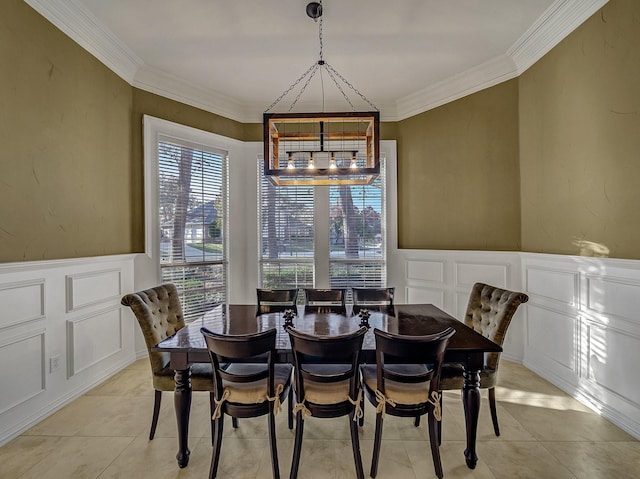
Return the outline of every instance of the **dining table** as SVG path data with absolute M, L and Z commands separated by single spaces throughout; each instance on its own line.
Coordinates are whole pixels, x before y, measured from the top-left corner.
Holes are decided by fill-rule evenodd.
M 445 354 L 445 363 L 459 363 L 464 369 L 464 385 L 461 393 L 464 409 L 466 433 L 466 447 L 464 454 L 467 466 L 473 470 L 477 464 L 476 443 L 477 428 L 480 405 L 480 372 L 484 365 L 485 352 L 502 352 L 501 347 L 455 318 L 432 304 L 403 304 L 394 306 L 392 312 L 370 311 L 367 322 L 369 327 L 364 339 L 360 359 L 362 363 L 375 363 L 375 343 L 374 328 L 397 334 L 410 335 L 428 335 L 451 327 L 456 330 L 448 345 Z M 258 315 L 257 305 L 236 305 L 220 304 L 155 346 L 152 351 L 170 353 L 170 366 L 175 372 L 174 404 L 176 412 L 178 435 L 178 452 L 176 456 L 180 468 L 186 467 L 189 461 L 188 431 L 192 392 L 190 382 L 191 364 L 209 362 L 210 358 L 200 329 L 204 327 L 216 333 L 235 335 L 251 334 L 275 328 L 277 332 L 276 343 L 276 362 L 292 364 L 293 360 L 289 336 L 285 329 L 285 322 L 289 320 L 282 311 Z M 304 312 L 304 306 L 299 306 L 292 321 L 294 329 L 320 336 L 345 334 L 360 329 L 362 319 L 359 315 L 343 314 L 328 312 Z

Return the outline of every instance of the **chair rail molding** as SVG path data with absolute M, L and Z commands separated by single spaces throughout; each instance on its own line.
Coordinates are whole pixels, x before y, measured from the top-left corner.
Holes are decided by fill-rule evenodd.
M 640 385 L 631 372 L 640 359 L 640 261 L 530 253 L 434 250 L 399 250 L 392 248 L 389 256 L 387 285 L 396 287 L 395 303 L 431 302 L 460 320 L 464 314 L 472 284 L 477 281 L 524 292 L 530 296 L 529 302 L 518 309 L 505 340 L 503 358 L 521 363 L 574 397 L 598 411 L 606 418 L 635 437 L 640 439 Z M 140 255 L 119 255 L 95 258 L 0 264 L 0 298 L 5 308 L 0 324 L 0 360 L 5 364 L 22 364 L 19 369 L 4 368 L 0 373 L 0 384 L 13 386 L 0 390 L 0 446 L 135 360 L 135 320 L 129 311 L 122 312 L 113 291 L 134 292 L 134 264 Z M 77 337 L 100 339 L 101 318 L 121 329 L 119 336 L 111 331 L 107 342 L 93 354 L 74 349 Z M 74 303 L 83 307 L 68 309 L 69 278 L 89 281 L 74 291 Z M 102 293 L 94 292 L 104 281 Z M 81 291 L 92 291 L 86 297 Z M 71 365 L 69 357 L 78 362 Z
M 523 353 L 523 364 L 527 367 L 592 408 L 635 437 L 640 439 L 640 386 L 632 369 L 640 362 L 640 320 L 637 313 L 640 309 L 640 261 L 542 254 L 521 253 L 522 282 L 530 300 L 525 311 L 525 347 Z
M 3 314 L 0 320 L 0 362 L 13 366 L 0 369 L 0 446 L 136 360 L 134 342 L 134 319 L 120 305 L 121 292 L 133 291 L 135 254 L 60 260 L 8 263 L 0 264 L 0 299 L 3 305 Z

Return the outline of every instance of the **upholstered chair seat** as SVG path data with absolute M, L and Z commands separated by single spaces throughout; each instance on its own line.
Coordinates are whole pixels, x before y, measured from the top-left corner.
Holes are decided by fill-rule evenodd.
M 406 383 L 387 379 L 385 382 L 385 394 L 387 399 L 401 405 L 406 405 L 425 404 L 429 401 L 430 381 L 415 383 Z M 406 364 L 404 365 L 392 365 L 396 367 L 387 368 L 400 376 L 411 377 L 426 375 L 430 370 L 424 365 L 420 365 Z M 363 382 L 369 393 L 374 396 L 377 386 L 377 369 L 376 365 L 363 365 L 361 368 L 363 378 Z
M 254 381 L 245 383 L 241 383 L 222 380 L 222 389 L 228 391 L 228 396 L 227 401 L 231 403 L 244 404 L 254 404 L 264 402 L 268 396 L 268 384 L 267 377 L 258 381 Z M 279 394 L 279 401 L 283 404 L 286 398 L 285 389 L 289 387 L 293 367 L 289 364 L 274 364 L 274 387 L 275 391 L 281 391 Z M 254 374 L 265 368 L 258 367 L 262 365 L 232 363 L 225 369 L 226 373 L 240 376 L 245 375 Z

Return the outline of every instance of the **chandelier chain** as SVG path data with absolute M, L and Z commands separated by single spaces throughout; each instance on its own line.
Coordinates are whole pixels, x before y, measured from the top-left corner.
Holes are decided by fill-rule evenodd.
M 291 112 L 294 107 L 306 89 L 312 79 L 320 68 L 318 64 L 316 64 L 318 63 L 314 64 L 312 73 L 309 76 L 299 92 L 290 106 L 288 112 Z
M 306 78 L 307 78 L 301 89 L 288 109 L 290 113 L 319 69 L 321 73 L 322 91 L 322 109 L 324 112 L 324 102 L 325 100 L 324 85 L 322 81 L 322 68 L 324 68 L 346 101 L 355 112 L 357 110 L 344 90 L 340 85 L 337 79 L 341 81 L 352 91 L 376 111 L 380 111 L 368 98 L 357 89 L 329 64 L 324 61 L 323 54 L 324 45 L 323 40 L 323 27 L 322 0 L 320 0 L 320 14 L 319 19 L 314 19 L 318 24 L 319 52 L 319 60 L 315 63 L 280 95 L 265 111 L 265 114 L 275 107 L 278 103 L 301 83 Z
M 289 93 L 311 72 L 318 67 L 317 61 L 316 63 L 312 64 L 310 68 L 304 73 L 279 96 L 265 111 L 265 113 L 269 111 L 274 107 Z
M 373 108 L 377 111 L 379 110 L 368 98 L 357 89 L 338 72 L 329 64 L 325 62 L 326 68 L 327 66 L 328 71 L 331 71 L 345 84 L 356 94 Z
M 321 62 L 325 61 L 323 59 L 323 15 L 321 14 L 320 18 L 319 19 L 319 44 L 320 48 L 319 53 L 319 61 Z M 322 1 L 320 1 L 320 7 L 322 13 L 322 11 Z
M 356 109 L 338 82 L 334 75 L 332 71 L 334 69 L 327 68 L 327 72 L 330 77 L 333 81 L 337 88 L 343 96 L 346 101 L 351 107 L 353 111 L 356 111 Z M 328 63 L 326 66 L 329 67 Z

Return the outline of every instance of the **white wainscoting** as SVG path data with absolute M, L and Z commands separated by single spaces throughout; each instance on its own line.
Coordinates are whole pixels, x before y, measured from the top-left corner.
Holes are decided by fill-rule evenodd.
M 524 365 L 600 412 L 605 417 L 634 436 L 640 439 L 640 384 L 636 370 L 640 360 L 640 261 L 521 253 L 522 279 L 524 290 L 531 298 L 525 310 L 526 338 L 524 353 Z
M 401 303 L 432 303 L 462 321 L 465 313 L 470 292 L 474 283 L 483 282 L 508 289 L 521 290 L 520 257 L 518 253 L 507 252 L 448 251 L 442 250 L 396 250 L 390 254 L 388 270 L 388 286 L 396 286 L 396 302 Z M 523 360 L 524 326 L 522 314 L 519 310 L 510 326 L 505 340 L 503 357 L 519 362 Z
M 134 336 L 135 320 L 119 304 L 122 293 L 132 291 L 134 283 L 134 255 L 111 256 L 49 261 L 0 264 L 0 303 L 4 312 L 0 316 L 0 363 L 4 365 L 0 370 L 0 446 L 135 360 Z
M 565 391 L 601 412 L 603 416 L 640 439 L 640 387 L 635 369 L 640 360 L 640 261 L 631 261 L 509 252 L 402 250 L 390 250 L 388 265 L 388 285 L 396 287 L 396 302 L 431 302 L 459 319 L 463 317 L 472 284 L 479 281 L 528 293 L 530 300 L 518 310 L 506 337 L 503 358 L 520 362 Z M 120 295 L 134 290 L 134 255 L 120 256 L 0 265 L 0 303 L 3 307 L 0 323 L 0 360 L 5 366 L 0 372 L 0 445 L 6 442 L 136 359 L 134 340 L 137 328 L 132 314 L 119 306 Z M 52 358 L 57 358 L 58 369 L 51 369 Z

